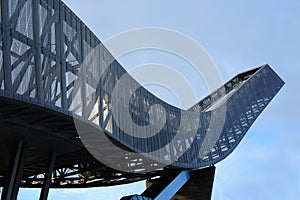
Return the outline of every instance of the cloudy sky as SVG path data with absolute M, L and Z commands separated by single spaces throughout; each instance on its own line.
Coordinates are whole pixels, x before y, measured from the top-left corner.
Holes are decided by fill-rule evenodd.
M 300 84 L 300 1 L 294 0 L 253 0 L 249 1 L 229 0 L 225 1 L 221 0 L 189 0 L 185 1 L 163 0 L 133 0 L 123 1 L 112 0 L 108 1 L 98 0 L 65 0 L 64 2 L 77 14 L 100 39 L 104 41 L 114 35 L 134 28 L 149 27 L 158 27 L 171 29 L 182 33 L 190 37 L 204 47 L 217 66 L 223 81 L 227 81 L 236 74 L 251 68 L 267 63 L 283 78 L 286 83 L 284 87 L 251 128 L 236 150 L 226 159 L 217 165 L 213 194 L 215 200 L 279 199 L 291 200 L 298 199 L 300 195 L 300 174 L 299 170 L 300 156 L 299 144 L 300 140 L 299 128 L 296 126 L 300 124 L 300 109 L 297 105 L 300 98 L 299 88 Z M 129 185 L 106 188 L 101 188 L 77 190 L 51 190 L 49 199 L 119 199 L 122 195 L 138 193 L 142 192 L 145 186 L 144 182 Z M 171 65 L 181 63 L 173 57 L 161 52 L 150 52 L 146 50 L 133 53 L 120 59 L 125 68 L 129 69 L 135 66 L 151 62 L 156 62 Z M 20 199 L 36 199 L 39 194 L 39 190 L 28 190 L 22 189 L 20 193 Z M 176 100 L 170 95 L 165 95 L 164 89 L 153 86 L 153 92 L 176 106 Z M 201 98 L 207 89 L 200 87 L 197 83 L 192 81 L 191 84 L 195 90 L 198 90 L 197 97 Z M 182 62 L 182 72 L 187 68 Z

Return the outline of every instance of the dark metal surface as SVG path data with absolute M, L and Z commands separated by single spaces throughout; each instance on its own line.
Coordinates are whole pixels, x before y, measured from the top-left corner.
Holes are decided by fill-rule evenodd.
M 47 200 L 48 195 L 49 193 L 49 189 L 51 185 L 52 173 L 54 170 L 55 162 L 56 158 L 56 154 L 53 152 L 52 152 L 49 157 L 48 167 L 48 171 L 46 171 L 44 178 L 42 189 L 40 195 L 40 200 Z
M 192 171 L 190 180 L 180 189 L 172 199 L 173 200 L 210 200 L 212 196 L 213 185 L 214 181 L 215 172 L 215 168 L 216 167 L 212 166 L 210 167 L 201 169 L 201 170 Z
M 133 121 L 141 125 L 149 124 L 148 113 L 151 105 L 158 104 L 164 107 L 167 114 L 166 123 L 162 130 L 154 136 L 144 139 L 127 134 L 119 128 L 112 114 L 111 101 L 113 90 L 117 82 L 126 72 L 90 30 L 86 26 L 65 4 L 58 0 L 1 0 L 0 69 L 0 127 L 1 157 L 0 175 L 4 175 L 8 167 L 9 153 L 5 153 L 8 145 L 18 141 L 21 137 L 27 144 L 27 153 L 23 178 L 21 185 L 25 187 L 41 187 L 44 179 L 44 174 L 47 170 L 47 155 L 51 152 L 56 152 L 57 156 L 51 187 L 87 187 L 120 184 L 144 179 L 161 173 L 162 168 L 153 168 L 154 172 L 145 174 L 136 174 L 119 172 L 99 162 L 89 154 L 80 141 L 74 125 L 73 117 L 85 126 L 88 131 L 110 138 L 114 143 L 123 148 L 140 153 L 145 153 L 166 147 L 158 158 L 166 160 L 153 160 L 153 162 L 170 162 L 175 167 L 195 169 L 212 165 L 223 159 L 233 151 L 258 116 L 280 89 L 284 83 L 268 65 L 238 75 L 228 82 L 221 88 L 187 111 L 169 105 L 156 97 L 142 87 L 133 92 L 123 91 L 132 95 L 128 109 Z M 144 171 L 147 159 L 141 155 L 135 159 L 124 161 L 124 165 L 129 165 L 128 172 Z M 216 129 L 220 114 L 225 111 L 224 125 L 219 136 L 212 131 Z M 209 146 L 209 142 L 216 141 L 212 148 L 201 151 L 202 147 Z M 181 116 L 184 120 L 183 129 L 179 129 L 178 124 Z M 169 143 L 177 133 L 181 135 L 175 143 Z M 194 138 L 189 137 L 196 127 L 197 134 Z M 132 85 L 138 84 L 135 80 L 131 79 L 127 84 Z M 109 146 L 103 145 L 104 150 L 109 150 Z M 92 53 L 94 59 L 88 59 Z M 158 109 L 156 115 L 161 116 Z M 200 122 L 196 122 L 199 117 Z M 129 155 L 119 155 L 124 157 Z M 106 70 L 105 65 L 109 66 Z
M 9 169 L 5 177 L 4 188 L 2 192 L 1 200 L 15 200 L 17 197 L 18 192 L 22 177 L 24 161 L 24 145 L 22 141 L 19 141 L 14 152 L 15 153 L 11 158 L 9 161 Z
M 86 150 L 78 137 L 72 117 L 53 110 L 31 104 L 27 104 L 13 99 L 9 99 L 0 97 L 0 131 L 0 175 L 4 176 L 10 168 L 9 165 L 9 160 L 13 158 L 14 147 L 17 141 L 23 140 L 25 147 L 25 163 L 23 175 L 23 179 L 21 183 L 21 187 L 31 187 L 42 188 L 44 180 L 44 175 L 49 169 L 49 159 L 48 161 L 49 152 L 56 152 L 55 169 L 51 183 L 51 187 L 58 188 L 67 188 L 90 187 L 115 185 L 127 183 L 145 179 L 155 175 L 151 173 L 147 174 L 136 174 L 119 172 L 99 162 L 91 155 Z M 99 132 L 99 130 L 92 126 L 86 126 L 92 132 Z M 3 177 L 0 177 L 0 186 L 4 186 Z M 155 174 L 161 174 L 161 172 L 156 172 Z
M 183 187 L 190 178 L 191 174 L 191 170 L 169 170 L 160 178 L 154 181 L 141 195 L 141 196 L 156 200 L 171 199 L 176 193 L 179 189 Z
M 142 194 L 138 195 L 134 195 L 128 196 L 121 198 L 121 200 L 163 200 L 167 199 L 176 200 L 209 200 L 211 199 L 214 180 L 215 170 L 215 166 L 209 167 L 194 171 L 190 170 L 167 170 L 165 174 L 159 178 L 156 178 L 147 180 L 147 188 Z M 173 192 L 173 195 L 169 196 L 165 195 L 160 196 L 165 190 Z M 182 172 L 186 172 L 185 173 L 186 178 L 181 178 L 179 177 Z M 172 187 L 172 182 L 175 184 Z

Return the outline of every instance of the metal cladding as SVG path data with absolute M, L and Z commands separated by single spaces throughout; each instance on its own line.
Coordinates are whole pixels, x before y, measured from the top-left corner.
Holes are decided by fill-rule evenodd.
M 97 38 L 75 14 L 63 3 L 57 0 L 12 0 L 8 1 L 2 0 L 1 4 L 0 67 L 0 97 L 36 105 L 74 118 L 98 129 L 123 147 L 141 154 L 141 158 L 147 157 L 147 153 L 159 151 L 159 156 L 150 156 L 153 162 L 164 163 L 178 167 L 194 169 L 212 165 L 222 160 L 234 150 L 255 120 L 280 89 L 284 83 L 268 65 L 263 66 L 238 75 L 189 110 L 183 110 L 170 105 L 159 99 L 142 87 L 134 91 L 122 91 L 131 94 L 129 105 L 119 105 L 119 112 L 129 112 L 132 121 L 141 126 L 149 124 L 149 111 L 151 106 L 157 104 L 164 108 L 166 116 L 166 122 L 161 130 L 155 135 L 145 132 L 146 139 L 139 137 L 138 132 L 133 130 L 129 133 L 122 130 L 118 125 L 123 124 L 130 127 L 129 120 L 115 117 L 112 113 L 112 97 L 114 89 L 117 83 L 126 72 Z M 162 110 L 156 108 L 151 115 L 156 116 L 157 124 L 160 119 Z M 136 165 L 127 171 L 134 172 L 143 169 L 143 165 Z M 133 79 L 128 79 L 127 84 L 132 87 L 138 83 Z M 122 98 L 125 94 L 120 93 L 118 98 Z

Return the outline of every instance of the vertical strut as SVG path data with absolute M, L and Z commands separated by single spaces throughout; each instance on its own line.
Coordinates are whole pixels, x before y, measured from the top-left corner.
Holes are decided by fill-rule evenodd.
M 42 69 L 41 56 L 41 46 L 40 27 L 40 22 L 39 18 L 40 14 L 39 2 L 41 1 L 36 0 L 32 0 L 32 9 L 33 29 L 34 49 L 34 60 L 35 76 L 36 96 L 37 101 L 41 104 L 43 105 L 44 104 L 43 91 Z
M 24 161 L 24 151 L 23 142 L 19 141 L 13 158 L 11 158 L 7 175 L 5 178 L 4 187 L 2 193 L 1 200 L 15 200 L 17 197 L 21 180 L 22 176 Z
M 87 82 L 86 71 L 86 54 L 85 50 L 86 30 L 86 26 L 84 25 L 79 21 L 77 23 L 77 30 L 80 34 L 80 43 L 79 52 L 80 62 L 81 64 L 79 77 L 81 86 L 80 85 L 82 108 L 82 116 L 85 117 L 86 117 L 87 95 L 86 86 Z
M 9 95 L 13 93 L 12 88 L 12 80 L 11 73 L 12 69 L 11 68 L 11 40 L 10 36 L 11 28 L 10 30 L 9 10 L 9 1 L 5 0 L 1 0 L 1 10 L 2 24 L 3 32 L 2 43 L 3 57 L 4 83 L 4 87 L 6 95 Z
M 64 28 L 63 24 L 65 17 L 65 9 L 59 1 L 55 1 L 54 4 L 55 12 L 59 12 L 59 17 L 55 23 L 55 31 L 56 51 L 56 62 L 58 69 L 59 73 L 60 85 L 61 103 L 61 107 L 65 110 L 67 110 L 67 101 L 66 80 L 66 58 L 64 46 L 65 42 L 65 40 L 63 28 Z
M 54 170 L 55 163 L 56 157 L 56 155 L 53 151 L 49 157 L 49 166 L 48 170 L 45 175 L 44 178 L 43 186 L 41 192 L 40 196 L 40 200 L 47 200 L 48 195 L 49 193 L 49 189 L 51 185 L 51 182 L 52 174 Z

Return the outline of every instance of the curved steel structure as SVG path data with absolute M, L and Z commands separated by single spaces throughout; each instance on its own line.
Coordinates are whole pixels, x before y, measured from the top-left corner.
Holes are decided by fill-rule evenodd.
M 56 152 L 56 160 L 53 164 L 54 173 L 51 187 L 87 187 L 127 183 L 159 175 L 162 171 L 160 163 L 168 163 L 170 167 L 197 169 L 213 165 L 226 157 L 234 150 L 255 120 L 280 89 L 284 83 L 267 64 L 236 76 L 217 90 L 188 110 L 183 110 L 167 104 L 140 86 L 134 91 L 122 91 L 131 95 L 129 105 L 118 105 L 118 110 L 128 112 L 135 123 L 142 126 L 149 125 L 150 119 L 161 120 L 161 110 L 157 109 L 149 113 L 151 105 L 158 104 L 165 109 L 166 122 L 162 129 L 154 136 L 146 132 L 147 138 L 140 138 L 133 129 L 131 134 L 123 131 L 118 125 L 128 121 L 114 117 L 112 113 L 112 97 L 115 86 L 126 72 L 82 21 L 63 3 L 58 0 L 1 0 L 0 79 L 0 139 L 1 147 L 0 159 L 5 160 L 0 167 L 0 183 L 8 169 L 11 156 L 6 149 L 17 141 L 24 141 L 25 156 L 23 178 L 20 184 L 25 187 L 41 187 L 51 159 L 46 159 L 49 152 Z M 119 147 L 138 154 L 114 155 L 125 161 L 119 165 L 127 166 L 128 170 L 122 172 L 103 164 L 90 155 L 80 140 L 74 124 L 73 118 L 84 127 L 87 132 L 93 133 L 91 137 L 107 138 Z M 135 174 L 131 172 L 142 172 L 150 162 L 154 172 Z M 147 157 L 147 153 L 156 151 L 161 149 L 159 157 Z M 134 87 L 139 84 L 133 79 L 127 79 L 127 85 Z M 109 145 L 103 144 L 103 151 L 109 151 Z M 125 95 L 119 93 L 119 99 Z

